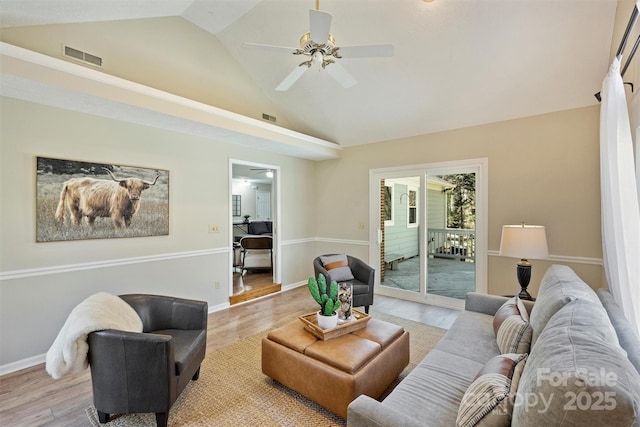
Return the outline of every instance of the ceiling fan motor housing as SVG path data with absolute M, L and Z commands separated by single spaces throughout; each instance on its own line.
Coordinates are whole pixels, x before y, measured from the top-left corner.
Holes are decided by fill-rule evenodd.
M 311 33 L 307 32 L 301 36 L 300 41 L 300 48 L 294 54 L 302 54 L 312 56 L 315 52 L 320 51 L 323 55 L 327 55 L 329 56 L 333 55 L 335 48 L 335 41 L 334 37 L 330 34 L 328 35 L 328 39 L 325 43 L 321 44 L 316 43 L 315 41 L 311 40 Z

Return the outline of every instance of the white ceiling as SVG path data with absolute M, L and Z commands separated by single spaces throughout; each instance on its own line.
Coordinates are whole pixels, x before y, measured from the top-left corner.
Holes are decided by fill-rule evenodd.
M 295 130 L 345 146 L 370 143 L 597 104 L 594 97 L 608 68 L 617 0 L 433 0 L 321 0 L 320 9 L 333 15 L 331 30 L 338 46 L 389 43 L 396 47 L 393 58 L 343 59 L 341 64 L 359 83 L 345 90 L 323 71 L 309 70 L 288 92 L 277 92 L 273 89 L 302 60 L 292 55 L 248 49 L 241 46 L 244 41 L 296 47 L 300 36 L 308 30 L 308 10 L 316 6 L 312 0 L 0 0 L 0 20 L 2 27 L 102 21 L 168 16 L 179 16 L 213 34 Z

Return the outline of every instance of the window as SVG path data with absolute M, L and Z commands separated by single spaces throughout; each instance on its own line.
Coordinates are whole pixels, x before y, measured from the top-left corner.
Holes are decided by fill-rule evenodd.
M 232 215 L 235 216 L 241 216 L 241 196 L 239 195 L 232 195 Z
M 407 228 L 414 228 L 418 226 L 418 192 L 417 188 L 413 187 L 408 187 L 408 193 Z

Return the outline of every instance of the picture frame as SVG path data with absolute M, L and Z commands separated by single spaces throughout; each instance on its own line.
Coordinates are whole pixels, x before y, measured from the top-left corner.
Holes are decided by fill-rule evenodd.
M 36 242 L 45 242 L 133 237 L 169 236 L 169 171 L 163 169 L 64 159 L 37 156 L 35 160 L 36 166 Z

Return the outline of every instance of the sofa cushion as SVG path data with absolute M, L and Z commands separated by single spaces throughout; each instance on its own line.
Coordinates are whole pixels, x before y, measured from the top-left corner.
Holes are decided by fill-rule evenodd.
M 461 355 L 465 358 L 476 362 L 483 365 L 491 358 L 500 354 L 492 324 L 493 316 L 469 311 L 462 311 L 444 336 L 438 343 L 437 348 L 451 354 Z
M 529 316 L 521 300 L 517 296 L 510 299 L 501 306 L 496 313 L 493 320 L 493 327 L 496 334 L 497 343 L 501 353 L 516 353 L 520 354 L 529 352 L 532 332 L 529 322 Z
M 348 264 L 348 260 L 346 254 L 338 254 L 336 255 L 321 256 L 320 258 L 323 265 L 329 275 L 328 282 L 334 281 L 339 282 L 354 280 L 354 277 Z
M 569 426 L 640 425 L 640 375 L 627 359 L 625 351 L 617 344 L 617 339 L 606 314 L 602 316 L 602 307 L 589 300 L 578 299 L 567 304 L 551 318 L 533 348 L 521 377 L 518 394 L 526 397 L 519 405 L 515 405 L 512 422 L 514 426 Z
M 457 412 L 465 392 L 477 374 L 484 364 L 476 362 L 466 358 L 467 354 L 458 355 L 441 351 L 437 347 L 431 350 L 428 354 L 394 390 L 391 394 L 384 399 L 383 405 L 404 413 L 419 421 L 424 425 L 426 419 L 431 426 L 455 426 Z
M 615 301 L 611 293 L 604 289 L 599 289 L 597 293 L 615 329 L 620 345 L 627 353 L 629 360 L 635 367 L 638 372 L 640 372 L 640 337 L 631 324 L 624 315 L 621 309 Z
M 519 380 L 527 358 L 527 354 L 515 354 L 511 353 L 494 357 L 480 370 L 473 382 L 466 391 L 458 411 L 456 422 L 457 427 L 505 427 L 510 426 L 512 413 Z
M 592 289 L 577 276 L 577 275 L 570 267 L 562 265 L 552 265 L 545 274 L 541 282 L 537 299 L 535 304 L 531 312 L 530 321 L 532 329 L 532 337 L 531 346 L 533 347 L 548 321 L 558 310 L 571 301 L 577 298 L 587 299 L 596 302 L 600 301 Z

